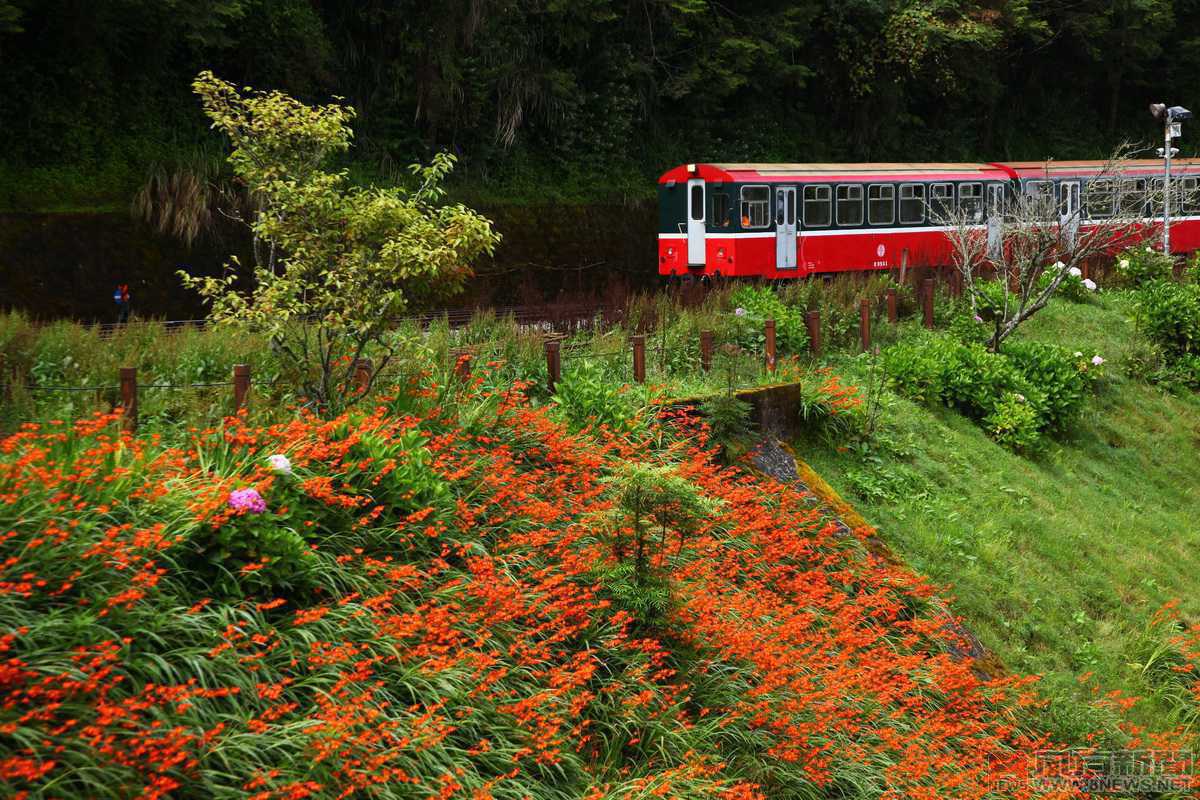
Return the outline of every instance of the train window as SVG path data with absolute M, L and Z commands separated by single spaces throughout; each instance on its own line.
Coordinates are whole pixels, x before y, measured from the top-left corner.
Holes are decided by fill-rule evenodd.
M 929 216 L 931 220 L 941 223 L 948 221 L 953 210 L 954 191 L 953 184 L 947 183 L 935 183 L 929 185 Z
M 967 221 L 978 222 L 983 219 L 983 187 L 981 183 L 965 183 L 959 185 L 958 192 L 959 201 L 958 206 L 960 212 Z
M 787 225 L 795 225 L 796 221 L 795 194 L 794 190 L 786 192 L 787 204 Z
M 838 185 L 837 190 L 836 203 L 837 225 L 842 226 L 861 226 L 863 222 L 863 187 L 859 185 Z
M 1125 179 L 1120 182 L 1118 198 L 1118 206 L 1120 215 L 1141 217 L 1145 215 L 1145 207 L 1147 202 L 1146 189 L 1146 181 L 1142 179 Z
M 824 185 L 805 186 L 803 205 L 805 227 L 826 227 L 830 225 L 831 219 L 831 198 L 832 194 L 830 186 Z
M 1181 179 L 1179 193 L 1179 206 L 1185 214 L 1193 214 L 1200 213 L 1200 181 L 1194 177 Z
M 888 184 L 873 184 L 868 186 L 868 220 L 871 225 L 888 225 L 894 223 L 895 213 L 894 203 L 895 195 L 895 186 Z
M 1052 211 L 1055 204 L 1055 193 L 1053 181 L 1048 180 L 1036 180 L 1025 183 L 1025 192 L 1031 204 L 1037 207 L 1036 213 L 1040 214 Z
M 691 187 L 691 209 L 692 219 L 696 221 L 702 221 L 704 218 L 704 188 L 702 184 L 696 184 Z
M 1116 210 L 1117 188 L 1115 181 L 1108 179 L 1099 179 L 1088 182 L 1086 189 L 1085 201 L 1088 218 L 1101 219 L 1113 216 Z
M 764 228 L 770 225 L 770 189 L 766 186 L 746 186 L 741 189 L 740 197 L 741 201 L 741 223 L 743 228 Z
M 900 224 L 914 224 L 924 222 L 925 214 L 925 186 L 921 184 L 905 184 L 900 186 L 899 215 Z
M 713 192 L 711 195 L 711 206 L 710 227 L 721 228 L 728 228 L 731 223 L 731 207 L 730 198 L 728 194 L 724 192 Z

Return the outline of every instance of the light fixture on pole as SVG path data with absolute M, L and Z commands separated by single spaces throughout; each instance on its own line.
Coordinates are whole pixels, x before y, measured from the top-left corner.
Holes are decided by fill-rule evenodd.
M 1164 184 L 1162 249 L 1165 255 L 1170 255 L 1170 209 L 1171 187 L 1171 160 L 1179 149 L 1173 147 L 1173 139 L 1181 136 L 1181 121 L 1193 118 L 1192 112 L 1181 106 L 1168 107 L 1161 103 L 1154 103 L 1150 105 L 1151 115 L 1164 124 L 1164 146 L 1157 151 L 1164 158 Z

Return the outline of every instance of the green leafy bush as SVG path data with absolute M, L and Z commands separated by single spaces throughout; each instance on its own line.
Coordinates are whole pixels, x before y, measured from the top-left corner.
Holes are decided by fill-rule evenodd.
M 1038 412 L 1024 396 L 1015 392 L 1006 392 L 997 400 L 992 409 L 983 419 L 983 425 L 990 436 L 997 442 L 1018 452 L 1026 452 L 1036 449 L 1041 439 L 1041 420 Z
M 1170 278 L 1174 262 L 1171 257 L 1148 246 L 1127 249 L 1119 254 L 1115 263 L 1115 273 L 1119 282 L 1126 286 L 1138 287 Z
M 1061 431 L 1080 414 L 1089 385 L 1088 362 L 1062 348 L 1045 343 L 1024 341 L 1011 341 L 1004 346 L 1004 355 L 1031 389 L 1029 404 L 1036 407 L 1040 424 L 1050 430 Z
M 1085 395 L 1102 377 L 1104 359 L 1042 343 L 1010 342 L 1001 353 L 992 352 L 977 341 L 965 341 L 950 334 L 923 334 L 902 341 L 882 352 L 883 369 L 890 383 L 900 394 L 925 402 L 941 402 L 980 422 L 995 440 L 1021 452 L 1034 449 L 1037 437 L 1047 433 L 1064 431 L 1081 412 Z
M 1139 293 L 1137 304 L 1142 329 L 1149 339 L 1164 350 L 1168 356 L 1176 358 L 1197 352 L 1200 347 L 1200 285 L 1175 283 L 1167 281 L 1158 281 L 1147 285 Z
M 776 324 L 776 342 L 778 353 L 803 354 L 808 348 L 808 337 L 803 316 L 803 309 L 788 305 L 770 288 L 765 287 L 743 286 L 734 291 L 730 297 L 730 302 L 734 309 L 732 327 L 733 340 L 741 347 L 756 352 L 762 352 L 765 338 L 763 322 L 768 319 L 774 319 Z
M 1099 289 L 1098 285 L 1090 279 L 1085 279 L 1080 268 L 1072 267 L 1068 273 L 1059 284 L 1054 296 L 1076 303 L 1088 303 Z M 1054 277 L 1054 271 L 1045 271 L 1038 277 L 1038 288 L 1042 290 L 1048 287 Z
M 554 399 L 572 430 L 579 430 L 591 426 L 606 425 L 615 429 L 628 429 L 634 426 L 638 418 L 641 405 L 634 391 L 628 386 L 609 379 L 602 366 L 590 360 L 581 360 L 564 368 L 562 378 L 556 383 Z

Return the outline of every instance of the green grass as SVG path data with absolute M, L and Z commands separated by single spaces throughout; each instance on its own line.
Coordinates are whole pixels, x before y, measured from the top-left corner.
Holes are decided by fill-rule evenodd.
M 955 610 L 1010 671 L 1043 674 L 1045 690 L 1061 701 L 1050 711 L 1068 728 L 1092 690 L 1077 677 L 1092 671 L 1103 692 L 1117 689 L 1146 698 L 1132 718 L 1159 730 L 1187 720 L 1189 712 L 1172 700 L 1182 679 L 1153 660 L 1164 635 L 1149 628 L 1152 615 L 1166 601 L 1178 598 L 1184 621 L 1200 620 L 1200 487 L 1200 398 L 1171 395 L 1122 375 L 1122 361 L 1137 341 L 1128 299 L 1116 293 L 1092 305 L 1056 303 L 1029 323 L 1020 335 L 1105 355 L 1111 375 L 1076 427 L 1030 460 L 994 444 L 975 424 L 949 409 L 925 407 L 897 397 L 888 397 L 881 440 L 868 454 L 797 442 L 801 455 L 856 506 L 909 565 L 952 589 Z M 862 358 L 847 368 L 862 370 Z

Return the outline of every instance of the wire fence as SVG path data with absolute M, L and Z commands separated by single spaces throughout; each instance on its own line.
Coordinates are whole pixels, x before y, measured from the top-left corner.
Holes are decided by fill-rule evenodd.
M 509 319 L 519 326 L 529 329 L 566 332 L 612 328 L 624 321 L 625 309 L 578 303 L 566 304 L 519 305 L 482 308 L 470 307 L 447 307 L 414 314 L 397 316 L 388 320 L 390 325 L 397 328 L 408 325 L 426 328 L 431 325 L 444 322 L 452 329 L 466 327 L 484 311 L 500 319 Z M 160 326 L 165 333 L 176 333 L 189 330 L 204 330 L 213 324 L 209 319 L 179 319 L 175 320 L 149 320 Z M 97 322 L 92 326 L 102 340 L 112 338 L 138 323 L 134 322 Z M 53 323 L 34 320 L 33 327 L 44 327 Z M 316 320 L 301 317 L 295 320 L 299 323 Z

